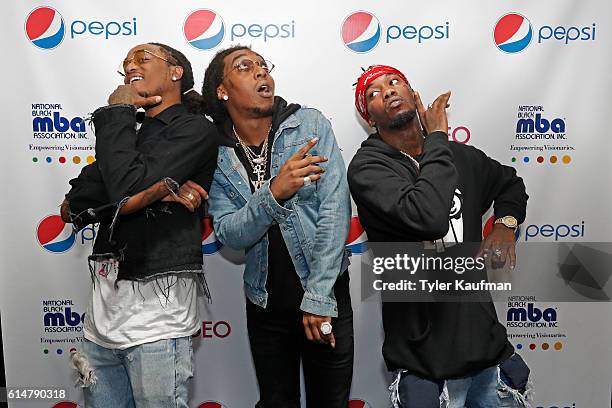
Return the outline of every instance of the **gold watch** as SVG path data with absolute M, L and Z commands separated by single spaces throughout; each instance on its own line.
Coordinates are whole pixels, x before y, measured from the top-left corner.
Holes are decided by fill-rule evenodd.
M 507 227 L 516 231 L 517 227 L 518 227 L 518 223 L 516 218 L 512 216 L 506 216 L 499 218 L 494 221 L 494 224 L 502 224 Z

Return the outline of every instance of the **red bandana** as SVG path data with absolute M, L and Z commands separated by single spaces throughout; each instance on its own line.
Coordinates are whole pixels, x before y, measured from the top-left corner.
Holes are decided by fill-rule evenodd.
M 398 70 L 392 67 L 384 65 L 373 65 L 364 72 L 361 75 L 358 80 L 355 92 L 355 105 L 362 118 L 367 122 L 369 118 L 366 102 L 366 89 L 370 83 L 381 75 L 390 74 L 396 74 L 408 84 L 406 77 Z

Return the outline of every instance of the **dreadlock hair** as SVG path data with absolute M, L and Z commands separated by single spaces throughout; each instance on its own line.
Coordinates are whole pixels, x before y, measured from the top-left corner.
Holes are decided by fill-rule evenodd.
M 205 108 L 205 113 L 213 119 L 216 124 L 223 124 L 229 117 L 223 102 L 218 99 L 217 94 L 217 88 L 222 83 L 223 79 L 225 65 L 224 58 L 235 51 L 244 49 L 251 50 L 250 46 L 236 45 L 229 48 L 218 51 L 206 69 L 203 83 L 202 92 Z
M 194 81 L 192 67 L 190 62 L 183 53 L 165 44 L 151 42 L 149 44 L 158 46 L 167 53 L 167 55 L 171 57 L 175 60 L 177 65 L 183 67 L 183 74 L 181 80 L 181 103 L 187 108 L 189 112 L 196 114 L 204 114 L 204 101 L 201 95 L 194 89 Z

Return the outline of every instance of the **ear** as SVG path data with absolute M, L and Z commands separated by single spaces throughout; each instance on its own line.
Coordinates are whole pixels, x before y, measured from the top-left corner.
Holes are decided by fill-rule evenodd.
M 223 85 L 219 85 L 217 88 L 217 99 L 219 100 L 223 100 L 223 97 L 227 95 L 227 91 Z
M 183 67 L 179 66 L 174 66 L 172 72 L 172 77 L 175 77 L 179 82 L 182 77 L 184 72 L 184 71 Z

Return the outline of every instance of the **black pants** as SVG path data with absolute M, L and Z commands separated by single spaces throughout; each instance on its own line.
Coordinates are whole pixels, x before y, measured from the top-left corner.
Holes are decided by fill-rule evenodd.
M 332 319 L 333 331 L 336 341 L 336 346 L 333 350 L 329 345 L 315 343 L 307 340 L 302 323 L 302 312 L 298 310 L 266 310 L 247 301 L 247 323 L 250 345 L 260 392 L 260 399 L 255 408 L 300 408 L 300 359 L 303 365 L 307 404 L 307 408 L 347 408 L 352 378 L 354 345 L 352 308 L 350 299 L 348 271 L 337 280 L 334 290 L 338 306 L 338 318 Z

